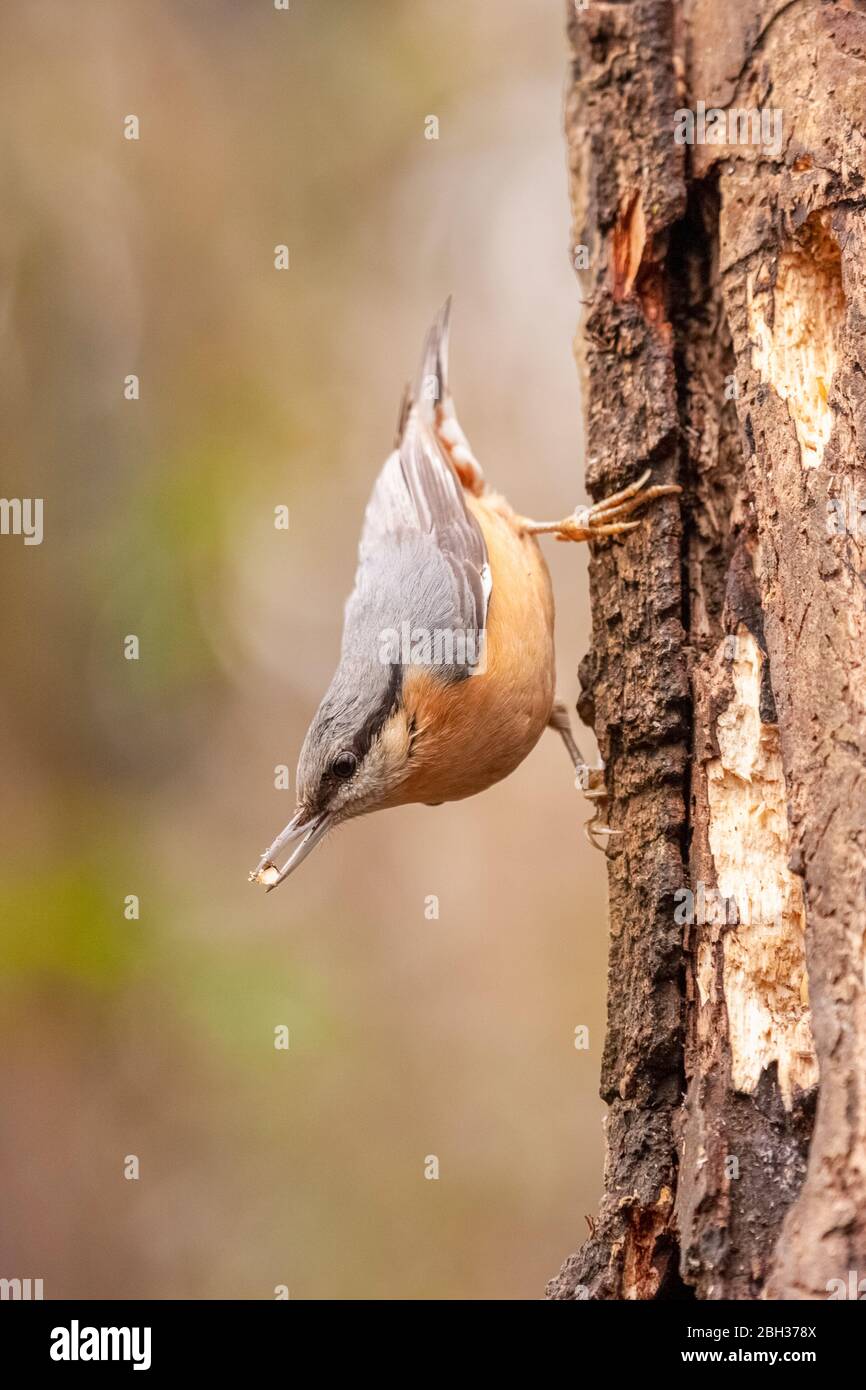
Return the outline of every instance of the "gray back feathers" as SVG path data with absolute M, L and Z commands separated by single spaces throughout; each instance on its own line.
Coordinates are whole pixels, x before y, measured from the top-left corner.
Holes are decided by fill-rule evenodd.
M 362 757 L 398 700 L 406 664 L 426 665 L 447 683 L 470 676 L 481 652 L 490 592 L 490 568 L 482 531 L 466 505 L 463 489 L 437 437 L 437 402 L 447 397 L 448 302 L 427 335 L 418 376 L 401 409 L 396 446 L 378 476 L 365 513 L 354 588 L 347 602 L 340 664 L 308 734 L 302 759 L 323 756 L 325 748 L 352 747 Z

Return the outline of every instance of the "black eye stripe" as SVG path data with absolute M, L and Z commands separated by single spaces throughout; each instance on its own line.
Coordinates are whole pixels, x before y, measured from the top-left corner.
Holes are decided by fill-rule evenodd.
M 378 736 L 391 713 L 396 707 L 402 684 L 402 668 L 397 664 L 391 664 L 388 682 L 377 708 L 373 710 L 353 740 L 353 750 L 360 761 L 368 752 L 374 740 Z
M 397 664 L 392 664 L 388 673 L 387 683 L 364 722 L 349 739 L 348 746 L 336 752 L 330 761 L 326 762 L 321 773 L 315 799 L 316 805 L 325 810 L 339 786 L 351 780 L 384 726 L 389 716 L 397 706 L 402 683 L 402 668 Z M 347 762 L 345 770 L 337 771 L 336 763 L 344 757 L 354 757 L 354 764 L 350 771 Z M 323 737 L 334 738 L 334 731 L 328 726 L 334 720 L 332 716 L 323 720 Z

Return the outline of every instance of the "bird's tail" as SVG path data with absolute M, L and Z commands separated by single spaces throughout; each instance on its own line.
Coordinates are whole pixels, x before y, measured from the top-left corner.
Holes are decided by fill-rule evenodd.
M 463 486 L 478 496 L 484 491 L 483 474 L 458 420 L 449 386 L 448 373 L 451 298 L 449 294 L 427 333 L 415 382 L 404 394 L 398 425 L 398 445 L 402 438 L 410 413 L 414 408 L 420 419 L 432 429 L 440 446 L 457 473 Z
M 437 407 L 450 399 L 448 383 L 448 358 L 451 300 L 449 295 L 427 333 L 412 394 L 413 400 L 422 418 L 431 423 L 435 421 Z

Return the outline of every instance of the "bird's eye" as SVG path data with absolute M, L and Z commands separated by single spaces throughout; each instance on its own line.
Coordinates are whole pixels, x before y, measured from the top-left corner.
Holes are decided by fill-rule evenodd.
M 331 765 L 331 770 L 336 777 L 342 780 L 347 780 L 352 777 L 357 768 L 358 762 L 356 755 L 348 749 L 337 755 Z

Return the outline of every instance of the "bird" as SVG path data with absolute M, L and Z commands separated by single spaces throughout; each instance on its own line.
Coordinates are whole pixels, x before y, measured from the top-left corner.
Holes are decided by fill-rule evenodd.
M 262 856 L 248 878 L 271 891 L 284 882 L 334 827 L 359 816 L 410 803 L 437 805 L 477 794 L 509 775 L 528 756 L 548 726 L 560 734 L 586 795 L 603 798 L 603 770 L 588 768 L 575 742 L 567 707 L 555 694 L 554 603 L 549 572 L 537 538 L 548 533 L 563 541 L 592 542 L 630 532 L 642 523 L 626 518 L 652 500 L 682 491 L 676 483 L 648 486 L 650 469 L 619 492 L 556 521 L 538 522 L 516 513 L 503 496 L 490 488 L 460 424 L 449 385 L 450 295 L 426 335 L 416 379 L 403 393 L 393 449 L 377 477 L 364 515 L 354 587 L 346 603 L 339 665 L 304 738 L 297 769 L 295 814 Z

